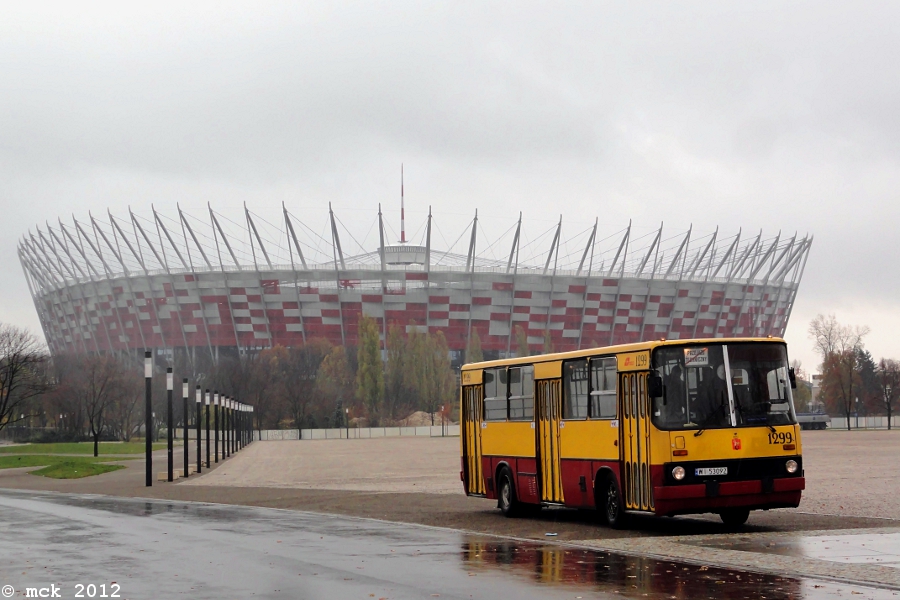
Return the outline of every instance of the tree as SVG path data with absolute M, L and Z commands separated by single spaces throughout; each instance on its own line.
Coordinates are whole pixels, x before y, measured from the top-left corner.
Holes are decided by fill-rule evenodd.
M 254 405 L 254 413 L 257 419 L 257 429 L 262 430 L 262 425 L 266 420 L 273 425 L 277 425 L 278 419 L 278 393 L 280 382 L 279 376 L 287 359 L 287 350 L 282 346 L 277 346 L 245 355 L 246 370 L 248 376 L 245 381 L 245 385 L 233 384 L 231 394 L 239 398 L 247 398 L 249 402 Z
M 428 335 L 428 343 L 430 358 L 430 366 L 428 382 L 431 404 L 432 426 L 434 422 L 434 411 L 439 406 L 444 406 L 446 410 L 452 404 L 456 388 L 454 375 L 451 364 L 449 349 L 444 333 L 439 331 L 433 335 Z
M 344 399 L 351 397 L 353 388 L 354 378 L 344 348 L 336 346 L 332 348 L 320 366 L 317 378 L 317 387 L 321 392 L 323 401 L 321 407 L 322 413 L 326 420 L 326 426 L 332 424 L 339 427 L 340 423 L 332 420 L 337 405 L 342 405 Z
M 465 356 L 466 363 L 475 363 L 484 361 L 482 350 L 481 341 L 476 328 L 472 328 L 470 336 L 467 345 Z
M 108 430 L 113 437 L 126 441 L 130 441 L 136 430 L 140 427 L 142 415 L 140 409 L 144 396 L 143 379 L 136 370 L 134 376 L 126 377 L 121 383 L 120 393 L 117 401 L 112 404 L 107 414 Z
M 376 320 L 372 317 L 364 315 L 360 318 L 358 332 L 358 349 L 357 353 L 358 361 L 356 378 L 357 386 L 357 397 L 363 403 L 371 424 L 376 424 L 381 413 L 384 396 L 384 367 L 381 358 L 379 329 Z
M 892 429 L 892 417 L 896 400 L 900 393 L 897 386 L 900 386 L 900 362 L 895 360 L 882 358 L 880 362 L 878 371 L 879 381 L 882 391 L 882 404 L 886 411 L 888 422 L 888 429 Z
M 826 316 L 819 314 L 811 322 L 808 331 L 809 335 L 814 341 L 814 348 L 822 357 L 823 391 L 826 397 L 826 403 L 836 404 L 846 417 L 848 431 L 851 427 L 851 419 L 856 403 L 855 389 L 859 392 L 860 379 L 858 369 L 860 362 L 860 351 L 863 346 L 863 338 L 870 332 L 868 327 L 841 325 L 833 315 Z
M 0 324 L 0 432 L 5 427 L 32 415 L 32 400 L 50 389 L 46 369 L 49 358 L 35 336 L 27 330 L 6 324 Z
M 554 352 L 554 346 L 552 340 L 551 333 L 549 329 L 545 329 L 544 333 L 543 350 L 543 354 L 550 354 Z
M 113 406 L 122 396 L 125 389 L 123 383 L 127 375 L 127 369 L 112 355 L 86 355 L 79 357 L 79 366 L 73 383 L 70 387 L 71 392 L 82 407 L 93 443 L 94 457 L 98 456 L 99 440 L 107 427 L 107 417 Z
M 403 337 L 400 328 L 396 325 L 391 325 L 388 330 L 386 344 L 387 359 L 385 369 L 385 383 L 384 414 L 386 418 L 392 419 L 396 418 L 397 410 L 404 400 L 404 360 L 406 352 L 406 342 Z
M 528 345 L 527 336 L 522 326 L 518 325 L 514 327 L 517 349 L 517 357 L 525 357 L 530 355 L 530 350 Z
M 796 389 L 792 392 L 795 408 L 797 412 L 808 412 L 810 409 L 810 404 L 812 400 L 812 384 L 808 379 L 805 372 L 802 368 L 800 361 L 794 360 L 791 365 L 795 372 L 797 383 Z
M 294 425 L 299 431 L 310 418 L 314 408 L 320 405 L 322 400 L 320 391 L 316 384 L 316 379 L 320 368 L 325 358 L 332 349 L 332 345 L 325 339 L 311 339 L 303 346 L 290 349 L 287 360 L 282 366 L 281 379 L 281 390 Z

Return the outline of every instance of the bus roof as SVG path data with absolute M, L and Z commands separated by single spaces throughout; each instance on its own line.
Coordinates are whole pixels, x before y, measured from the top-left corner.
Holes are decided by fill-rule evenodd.
M 786 343 L 782 338 L 768 337 L 762 338 L 757 337 L 753 338 L 710 338 L 690 339 L 658 340 L 611 346 L 591 348 L 575 351 L 495 360 L 463 364 L 461 371 L 476 370 L 495 367 L 542 363 L 607 354 L 615 354 L 651 350 L 664 346 L 675 346 L 699 344 L 750 342 L 765 342 Z

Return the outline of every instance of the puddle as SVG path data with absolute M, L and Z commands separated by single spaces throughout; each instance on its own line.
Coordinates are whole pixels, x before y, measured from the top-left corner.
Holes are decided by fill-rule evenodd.
M 884 533 L 882 534 L 855 534 L 828 536 L 799 536 L 795 538 L 774 540 L 743 538 L 728 540 L 684 542 L 690 544 L 716 548 L 816 559 L 842 563 L 863 564 L 872 564 L 900 569 L 900 533 Z
M 547 587 L 571 587 L 575 598 L 590 597 L 597 593 L 612 594 L 627 598 L 690 599 L 713 598 L 718 599 L 811 600 L 841 598 L 900 599 L 900 592 L 805 579 L 750 573 L 738 570 L 694 565 L 595 551 L 536 545 L 515 541 L 485 540 L 472 535 L 463 544 L 461 557 L 465 569 L 475 572 L 497 572 Z

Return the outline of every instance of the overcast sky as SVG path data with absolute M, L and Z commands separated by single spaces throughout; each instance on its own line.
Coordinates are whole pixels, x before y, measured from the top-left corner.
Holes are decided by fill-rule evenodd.
M 263 215 L 278 210 L 282 201 L 314 229 L 324 227 L 330 201 L 345 225 L 363 242 L 380 201 L 397 229 L 399 163 L 405 163 L 409 230 L 419 226 L 430 204 L 447 238 L 455 239 L 476 209 L 490 231 L 503 232 L 522 210 L 529 235 L 536 237 L 563 216 L 564 233 L 575 234 L 600 216 L 600 237 L 622 230 L 631 218 L 639 235 L 666 223 L 666 230 L 749 234 L 813 234 L 815 239 L 787 334 L 792 356 L 812 369 L 816 362 L 805 328 L 816 313 L 834 313 L 845 323 L 871 326 L 867 344 L 873 355 L 900 358 L 900 279 L 896 263 L 900 246 L 900 77 L 900 3 L 523 3 L 389 3 L 295 3 L 8 3 L 0 20 L 0 274 L 0 320 L 41 330 L 15 251 L 17 241 L 28 229 L 61 216 L 149 211 L 151 203 L 171 214 L 176 203 L 201 217 L 207 203 L 238 220 L 243 201 Z

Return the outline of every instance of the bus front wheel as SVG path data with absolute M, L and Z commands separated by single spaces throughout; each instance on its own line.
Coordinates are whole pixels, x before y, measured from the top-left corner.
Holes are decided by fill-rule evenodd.
M 624 509 L 622 498 L 617 482 L 613 475 L 609 475 L 604 479 L 601 496 L 602 508 L 605 519 L 610 527 L 616 529 L 623 529 L 626 525 L 626 520 L 627 516 Z
M 739 527 L 745 524 L 748 519 L 750 511 L 747 509 L 736 508 L 732 509 L 728 509 L 724 510 L 720 513 L 720 517 L 725 525 L 728 527 Z
M 521 511 L 521 506 L 517 498 L 514 484 L 510 470 L 505 466 L 500 472 L 498 479 L 498 506 L 505 517 L 515 517 L 519 515 Z

